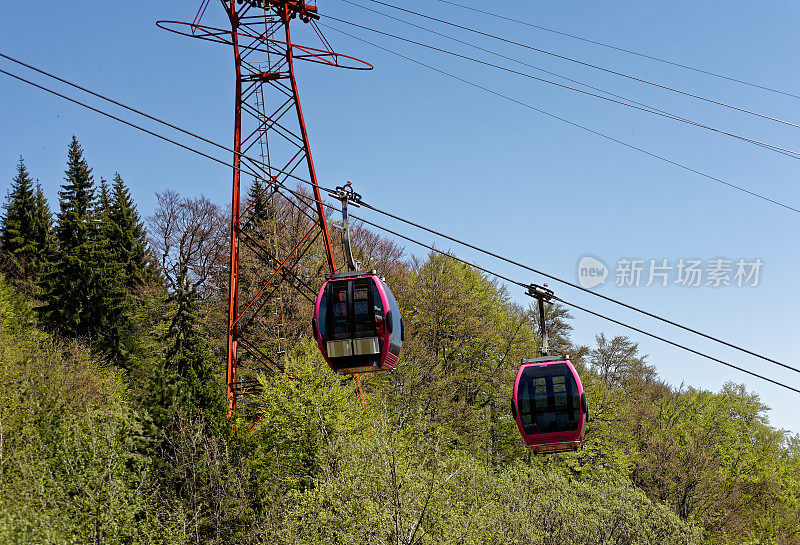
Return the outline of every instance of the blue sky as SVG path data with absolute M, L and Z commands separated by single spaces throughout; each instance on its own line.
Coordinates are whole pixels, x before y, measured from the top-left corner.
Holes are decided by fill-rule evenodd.
M 798 231 L 800 216 L 453 80 L 328 29 L 325 34 L 339 51 L 366 59 L 376 66 L 372 72 L 354 72 L 298 63 L 298 83 L 320 182 L 333 187 L 349 179 L 370 203 L 574 282 L 581 256 L 596 256 L 612 269 L 607 283 L 596 290 L 797 366 Z M 200 3 L 196 2 L 77 2 L 5 3 L 0 50 L 228 145 L 232 140 L 233 80 L 231 52 L 225 47 L 175 36 L 154 26 L 159 19 L 191 21 Z M 787 91 L 800 95 L 798 66 L 800 3 L 704 2 L 502 2 L 495 5 L 459 0 L 465 4 L 541 25 Z M 145 215 L 152 211 L 155 192 L 167 188 L 228 203 L 231 175 L 226 168 L 2 76 L 0 82 L 0 179 L 10 182 L 20 154 L 56 209 L 70 135 L 77 134 L 97 178 L 122 174 Z M 800 207 L 797 160 L 710 132 L 353 29 L 345 30 L 507 95 L 795 207 Z M 800 124 L 800 99 L 752 88 L 453 7 L 436 0 L 397 0 L 398 4 L 453 21 Z M 722 129 L 792 149 L 800 149 L 800 128 L 788 127 L 404 15 L 363 0 L 356 1 L 530 63 Z M 764 263 L 758 287 L 615 287 L 613 270 L 620 259 L 761 259 Z M 797 395 L 631 332 L 665 380 L 716 390 L 727 380 L 743 382 L 772 407 L 771 423 L 798 433 Z M 797 387 L 799 376 L 551 283 L 557 295 Z M 336 0 L 318 0 L 320 12 L 532 72 Z M 541 278 L 397 225 L 398 230 L 520 280 L 541 283 Z M 590 345 L 596 333 L 627 334 L 626 330 L 574 311 L 574 341 Z M 212 2 L 203 22 L 223 28 L 227 22 L 219 5 Z M 1 68 L 54 85 L 3 60 Z M 313 37 L 297 23 L 296 39 L 315 46 Z M 514 288 L 514 299 L 526 298 Z

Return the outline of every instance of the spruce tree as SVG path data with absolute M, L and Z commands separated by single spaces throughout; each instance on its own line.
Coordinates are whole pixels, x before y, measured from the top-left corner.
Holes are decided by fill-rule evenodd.
M 36 202 L 32 182 L 21 156 L 16 175 L 13 180 L 11 189 L 8 195 L 2 222 L 0 237 L 4 269 L 8 275 L 24 284 L 28 284 L 32 280 L 36 273 L 39 258 L 35 241 L 35 222 Z
M 110 361 L 126 367 L 128 356 L 124 347 L 124 337 L 130 337 L 130 317 L 132 313 L 134 292 L 143 285 L 146 265 L 146 234 L 131 196 L 120 175 L 116 173 L 113 186 L 110 190 L 105 180 L 101 180 L 97 217 L 98 226 L 96 247 L 97 277 L 97 288 L 93 302 L 95 322 L 93 327 L 104 332 L 98 339 L 95 348 Z
M 255 229 L 274 218 L 274 206 L 270 198 L 271 193 L 262 179 L 256 177 L 250 187 L 248 193 L 246 201 L 250 209 L 248 217 L 245 223 L 245 229 Z
M 142 286 L 145 281 L 147 265 L 147 248 L 146 231 L 138 213 L 137 208 L 121 176 L 116 173 L 110 195 L 109 220 L 114 227 L 114 231 L 110 238 L 117 254 L 116 259 L 124 267 L 124 286 L 130 293 Z
M 92 261 L 94 262 L 95 282 L 89 302 L 89 311 L 86 317 L 89 330 L 100 332 L 93 344 L 93 348 L 111 362 L 124 367 L 127 362 L 121 344 L 121 331 L 127 325 L 127 294 L 124 284 L 124 264 L 120 262 L 116 245 L 118 229 L 111 216 L 111 202 L 107 182 L 101 178 L 100 192 L 94 216 L 96 227 Z
M 96 309 L 93 303 L 97 286 L 95 267 L 95 253 L 96 227 L 94 219 L 95 194 L 91 170 L 83 157 L 83 151 L 74 135 L 68 147 L 68 162 L 64 184 L 59 192 L 59 211 L 54 231 L 57 250 L 44 278 L 45 305 L 42 309 L 44 323 L 68 336 L 80 336 L 92 339 L 97 333 L 92 314 Z
M 100 184 L 100 190 L 98 200 L 96 206 L 97 206 L 96 213 L 96 218 L 101 222 L 103 215 L 107 214 L 110 208 L 110 203 L 108 187 L 107 181 L 101 177 Z
M 42 272 L 44 264 L 50 259 L 54 250 L 53 227 L 53 220 L 51 211 L 43 192 L 40 184 L 37 183 L 35 201 L 33 229 L 33 237 L 35 249 L 34 270 L 37 276 L 37 282 Z
M 213 370 L 210 363 L 213 358 L 207 334 L 200 321 L 201 308 L 199 294 L 194 290 L 181 290 L 172 294 L 168 300 L 175 310 L 171 318 L 165 340 L 165 358 L 167 369 L 176 374 L 178 386 L 177 399 L 179 404 L 199 410 L 209 415 L 220 416 L 223 409 L 220 403 L 219 390 L 213 376 Z

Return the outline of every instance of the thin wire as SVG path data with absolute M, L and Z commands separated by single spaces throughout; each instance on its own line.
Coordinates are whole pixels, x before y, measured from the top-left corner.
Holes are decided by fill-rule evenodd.
M 54 90 L 50 89 L 2 69 L 0 69 L 0 73 L 30 85 L 46 92 L 95 112 L 109 118 L 139 130 L 157 138 L 198 154 L 213 161 L 225 166 L 232 167 L 232 165 L 224 161 L 159 134 L 94 107 L 62 94 Z
M 338 32 L 422 66 L 499 97 L 586 131 L 647 155 L 742 192 L 794 212 L 800 213 L 799 209 L 715 177 L 677 162 L 635 146 L 584 126 L 535 107 L 531 105 L 510 97 L 411 58 L 402 54 L 341 30 L 333 29 Z M 175 125 L 134 108 L 48 72 L 7 55 L 0 52 L 0 57 L 4 58 L 116 105 L 224 150 L 248 159 L 253 160 L 232 149 Z M 288 177 L 300 182 L 313 185 L 310 181 L 289 173 L 283 173 Z M 318 186 L 322 189 L 330 192 L 334 189 Z
M 521 76 L 610 102 L 684 123 L 718 133 L 753 144 L 775 151 L 796 159 L 800 159 L 800 152 L 784 148 L 746 137 L 670 114 L 655 110 L 650 107 L 643 107 L 639 106 L 559 83 L 516 70 L 423 43 L 337 18 L 328 15 L 327 18 L 368 31 L 440 52 L 442 53 Z M 326 24 L 327 28 L 334 28 Z
M 800 394 L 800 389 L 796 388 L 727 362 L 686 346 L 669 340 L 665 338 L 638 328 L 597 312 L 588 309 L 571 302 L 569 302 L 557 297 L 553 297 L 553 299 L 574 308 L 603 319 L 650 337 L 708 359 L 747 374 Z
M 99 114 L 141 131 L 145 133 L 211 160 L 224 166 L 237 170 L 242 173 L 257 177 L 259 174 L 239 168 L 228 162 L 217 158 L 191 147 L 164 136 L 131 122 L 125 120 L 111 114 L 50 89 L 7 71 L 0 69 L 0 73 L 21 81 L 46 92 L 95 112 Z M 292 191 L 283 184 L 275 179 L 274 183 L 288 191 Z M 305 183 L 312 185 L 312 183 L 293 176 L 291 176 Z M 302 201 L 304 197 L 294 192 L 291 192 Z M 252 161 L 253 159 L 244 155 L 238 154 L 242 157 Z M 300 206 L 295 203 L 291 201 L 298 209 Z M 194 135 L 202 140 L 207 141 L 204 138 Z M 187 134 L 193 135 L 187 131 L 181 131 Z M 217 144 L 217 146 L 226 149 L 222 146 Z M 287 177 L 292 175 L 285 173 Z
M 798 127 L 793 123 L 719 101 L 637 77 L 583 61 L 565 56 L 529 45 L 504 38 L 445 20 L 407 9 L 377 0 L 368 0 L 374 3 L 388 7 L 434 21 L 520 47 L 548 55 L 625 78 L 704 101 L 776 122 L 792 126 Z
M 194 27 L 199 24 L 205 14 L 207 8 L 210 0 L 203 0 L 199 9 L 192 24 L 193 30 L 194 32 Z
M 109 97 L 25 62 L 10 56 L 0 51 L 0 57 L 15 63 L 60 82 L 127 110 L 211 145 L 258 164 L 261 163 L 239 152 L 188 130 L 113 99 Z M 314 183 L 289 173 L 283 173 L 288 177 L 300 182 L 312 185 Z M 253 176 L 260 176 L 248 165 L 249 170 L 239 170 Z M 321 186 L 317 186 L 326 191 L 333 191 L 333 189 Z M 57 96 L 75 102 L 71 99 L 62 95 Z M 267 165 L 270 170 L 278 170 L 277 168 Z M 31 83 L 18 77 L 26 83 Z M 50 90 L 39 87 L 44 90 Z
M 351 0 L 339 0 L 358 7 L 362 9 L 425 31 L 430 33 L 495 56 L 539 71 L 608 95 L 660 112 L 670 113 L 660 109 L 631 99 L 612 92 L 563 75 L 506 55 L 490 49 L 479 46 L 475 44 L 412 22 L 360 4 Z
M 588 309 L 571 302 L 566 301 L 555 296 L 554 299 L 564 304 L 658 340 L 747 374 L 800 394 L 799 389 L 730 363 L 715 357 L 657 335 L 597 312 Z M 419 241 L 378 224 L 351 214 L 351 217 L 403 239 L 455 260 L 466 265 L 473 267 L 480 271 L 512 284 L 525 288 L 530 285 L 512 279 L 504 275 L 490 270 L 432 246 Z M 723 342 L 722 343 L 750 354 L 750 351 Z M 779 362 L 774 362 L 784 367 L 797 371 L 793 368 Z
M 778 361 L 712 336 L 636 307 L 593 291 L 487 250 L 382 210 L 362 201 L 361 205 L 376 212 L 487 255 L 587 293 L 692 333 L 793 371 L 800 373 L 800 370 Z M 1 73 L 40 89 L 151 135 L 228 167 L 235 168 L 232 164 L 209 155 L 194 148 L 180 143 L 130 122 L 71 98 L 1 69 Z M 395 232 L 358 216 L 352 216 L 356 219 L 437 252 L 441 251 Z M 310 201 L 338 210 L 329 204 L 310 196 L 304 196 L 288 188 L 282 183 L 277 183 L 285 190 L 305 202 Z M 514 284 L 525 287 L 527 285 L 474 264 L 463 261 L 477 269 Z
M 323 25 L 332 30 L 409 61 L 483 91 L 565 123 L 644 154 L 726 186 L 796 213 L 800 213 L 800 209 L 794 207 L 726 181 L 678 162 L 644 149 L 578 123 L 536 107 L 523 101 L 504 94 L 413 58 L 355 35 L 328 25 Z
M 449 0 L 438 0 L 441 2 L 486 15 L 538 29 L 559 35 L 590 43 L 618 51 L 678 67 L 760 89 L 795 98 L 800 98 L 799 95 L 732 77 L 672 61 L 624 48 L 605 43 L 538 25 L 525 21 L 493 13 L 457 3 Z
M 188 135 L 221 149 L 236 154 L 234 150 L 175 125 L 120 102 L 51 73 L 8 55 L 0 51 L 0 57 L 77 89 L 115 105 Z M 62 98 L 93 110 L 104 115 L 108 115 L 83 104 L 63 95 L 54 92 L 47 88 L 38 85 L 22 78 L 4 71 L 5 74 L 52 93 Z M 134 127 L 144 130 L 137 126 Z M 121 121 L 115 117 L 115 120 Z

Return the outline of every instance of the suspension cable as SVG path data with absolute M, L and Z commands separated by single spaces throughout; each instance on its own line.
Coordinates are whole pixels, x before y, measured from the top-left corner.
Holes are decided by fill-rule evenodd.
M 431 45 L 340 19 L 330 16 L 325 17 L 351 26 L 396 39 L 459 58 L 528 78 L 544 83 L 610 102 L 641 111 L 721 134 L 781 153 L 795 159 L 800 159 L 800 152 L 778 146 L 747 137 L 654 109 L 648 106 L 644 107 L 594 93 L 556 82 L 527 73 L 464 55 Z M 322 25 L 333 30 L 339 30 L 329 25 Z M 800 128 L 800 125 L 793 125 Z
M 520 59 L 505 55 L 497 51 L 482 47 L 476 44 L 432 29 L 369 7 L 350 0 L 339 0 L 353 5 L 370 12 L 378 14 L 389 19 L 401 22 L 407 25 L 447 39 L 480 51 L 533 69 L 608 95 L 653 110 L 666 113 L 670 113 L 655 107 L 645 104 L 596 86 L 569 77 L 559 73 L 548 70 L 536 65 L 531 64 Z
M 449 55 L 465 60 L 531 79 L 568 90 L 662 117 L 721 134 L 777 152 L 795 159 L 800 159 L 800 152 L 771 144 L 724 130 L 666 112 L 646 105 L 642 106 L 636 104 L 630 99 L 619 100 L 580 89 L 543 78 L 524 72 L 485 61 L 472 57 L 400 36 L 326 15 L 327 18 L 332 20 L 395 39 Z M 329 25 L 322 25 L 334 30 L 338 29 Z M 786 123 L 800 128 L 800 125 Z
M 485 92 L 562 122 L 628 148 L 700 176 L 751 196 L 781 207 L 796 213 L 800 213 L 800 209 L 755 192 L 658 154 L 568 119 L 552 113 L 510 96 L 418 60 L 355 35 L 328 25 L 324 25 L 328 28 L 359 41 L 423 67 Z
M 799 369 L 710 335 L 645 310 L 582 287 L 576 284 L 490 251 L 393 214 L 379 209 L 363 201 L 361 205 L 376 212 L 466 247 L 558 282 L 660 321 L 760 359 L 799 373 Z M 209 155 L 203 152 L 88 105 L 1 69 L 1 73 L 33 86 L 153 136 L 216 162 L 227 167 L 234 168 L 232 164 Z M 442 251 L 360 217 L 351 215 L 356 219 L 436 252 L 443 253 Z M 523 287 L 528 285 L 472 263 L 458 259 L 464 263 L 507 282 Z M 275 182 L 286 191 L 305 201 L 312 201 L 335 210 L 333 206 L 312 196 L 305 196 L 288 188 L 281 182 Z
M 800 214 L 799 209 L 708 174 L 605 134 L 543 110 L 465 79 L 419 61 L 341 30 L 333 29 L 341 33 L 372 46 L 476 88 L 573 126 L 680 168 L 754 197 Z M 252 159 L 232 149 L 149 114 L 36 67 L 14 58 L 0 52 L 0 57 L 11 61 L 111 103 L 219 148 L 252 161 Z M 312 183 L 291 173 L 283 173 L 288 177 L 307 184 Z M 319 186 L 322 190 L 330 192 L 334 190 L 323 186 Z M 35 85 L 12 74 L 7 74 L 22 81 Z M 255 172 L 248 172 L 252 175 L 257 176 Z M 270 170 L 279 170 L 270 166 Z M 71 99 L 58 95 L 67 100 Z
M 730 363 L 700 351 L 649 332 L 598 312 L 593 311 L 558 297 L 553 298 L 566 305 L 611 322 L 707 359 L 734 369 L 746 374 L 766 381 L 783 388 L 800 393 L 800 389 L 794 387 Z M 529 285 L 463 259 L 413 238 L 401 234 L 395 231 L 365 219 L 352 215 L 352 217 L 372 226 L 444 256 L 448 257 L 490 275 L 507 282 L 527 289 Z M 728 346 L 759 357 L 763 357 L 741 348 L 723 341 Z M 799 372 L 800 370 L 770 359 L 764 358 L 786 368 Z M 713 339 L 713 338 L 699 332 L 700 335 Z M 679 324 L 672 323 L 676 326 L 687 329 Z
M 421 13 L 378 0 L 368 0 L 374 3 L 388 7 L 463 30 L 547 55 L 598 70 L 645 84 L 714 104 L 779 123 L 795 126 L 793 123 L 723 102 L 654 82 L 608 68 L 565 56 L 554 52 L 542 49 L 526 44 L 507 39 L 502 37 Z
M 725 75 L 654 56 L 576 35 L 535 24 L 522 20 L 494 13 L 458 3 L 451 0 L 439 0 L 440 2 L 500 19 L 574 39 L 659 62 L 681 68 L 756 88 L 767 91 L 791 97 L 800 99 L 800 95 Z

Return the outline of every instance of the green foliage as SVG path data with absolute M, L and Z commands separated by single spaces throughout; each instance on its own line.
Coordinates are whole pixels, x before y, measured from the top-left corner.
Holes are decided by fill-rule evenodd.
M 187 199 L 169 191 L 159 195 L 151 242 L 159 267 L 149 266 L 145 232 L 129 192 L 119 174 L 95 196 L 90 169 L 73 137 L 53 245 L 49 236 L 50 214 L 40 188 L 35 193 L 21 162 L 3 218 L 4 253 L 23 237 L 49 257 L 43 271 L 45 333 L 38 329 L 31 293 L 16 275 L 0 281 L 0 543 L 384 543 L 401 544 L 542 543 L 796 543 L 800 535 L 800 440 L 770 426 L 765 404 L 741 385 L 727 384 L 718 394 L 666 385 L 630 338 L 597 336 L 594 347 L 573 346 L 567 309 L 555 304 L 546 309 L 552 352 L 569 354 L 581 373 L 592 416 L 582 450 L 536 458 L 524 447 L 508 408 L 518 362 L 536 355 L 540 342 L 535 309 L 515 305 L 504 288 L 471 267 L 434 252 L 423 260 L 401 261 L 402 249 L 361 228 L 353 230 L 358 259 L 387 273 L 407 326 L 403 352 L 396 371 L 348 378 L 331 372 L 308 337 L 309 308 L 301 297 L 282 293 L 260 326 L 266 335 L 247 334 L 262 349 L 282 347 L 279 359 L 286 371 L 240 368 L 239 379 L 257 394 L 240 398 L 236 419 L 226 419 L 222 357 L 226 228 L 219 208 L 205 199 Z M 259 200 L 264 187 L 258 180 L 248 195 L 254 211 L 247 233 L 267 254 L 290 249 L 311 225 L 279 199 Z M 319 278 L 314 247 L 295 267 L 301 278 Z M 18 199 L 33 202 L 31 228 L 18 229 Z M 242 279 L 243 290 L 253 297 L 272 268 Z
M 154 524 L 158 516 L 152 501 L 153 490 L 150 484 L 150 462 L 138 456 L 130 443 L 137 426 L 125 402 L 125 390 L 117 375 L 99 368 L 86 349 L 76 343 L 64 344 L 37 330 L 28 322 L 16 325 L 18 304 L 4 296 L 0 300 L 4 325 L 0 330 L 0 543 L 53 543 L 114 542 L 143 543 L 159 541 Z M 0 292 L 5 293 L 7 286 L 2 282 Z
M 344 377 L 332 374 L 313 343 L 307 341 L 297 345 L 295 352 L 286 359 L 286 373 L 260 377 L 262 391 L 254 402 L 261 416 L 252 433 L 252 440 L 258 443 L 259 460 L 257 464 L 264 480 L 282 489 L 304 489 L 312 485 L 314 477 L 320 470 L 320 454 L 324 448 L 343 437 L 352 435 L 363 436 L 368 432 L 361 421 L 361 409 L 357 404 L 357 393 L 353 377 Z
M 67 336 L 78 337 L 94 340 L 99 332 L 94 327 L 98 317 L 92 314 L 96 287 L 95 223 L 94 214 L 95 198 L 91 170 L 83 157 L 83 151 L 74 135 L 68 149 L 68 164 L 66 172 L 66 182 L 59 194 L 60 209 L 55 230 L 57 251 L 44 276 L 45 306 L 42 310 L 44 322 L 52 328 Z
M 217 382 L 211 363 L 212 358 L 205 331 L 200 327 L 199 308 L 195 295 L 189 293 L 170 296 L 163 308 L 168 309 L 166 332 L 158 339 L 163 348 L 152 355 L 153 360 L 148 368 L 149 374 L 141 378 L 143 386 L 137 398 L 142 409 L 141 420 L 143 433 L 140 439 L 147 452 L 155 453 L 170 441 L 170 429 L 180 415 L 187 414 L 194 418 L 203 417 L 216 424 L 224 419 L 225 412 L 224 397 L 220 395 L 223 386 Z M 172 302 L 177 302 L 177 309 L 172 306 Z
M 425 262 L 417 263 L 407 286 L 399 285 L 397 291 L 406 326 L 406 336 L 401 363 L 391 379 L 391 388 L 387 393 L 387 404 L 393 408 L 393 417 L 399 430 L 411 430 L 422 435 L 435 434 L 448 443 L 481 452 L 496 462 L 513 455 L 515 427 L 507 413 L 516 368 L 520 360 L 535 353 L 535 339 L 530 321 L 524 310 L 510 302 L 506 291 L 473 269 L 447 256 L 431 254 Z
M 14 333 L 28 330 L 34 324 L 35 320 L 34 312 L 23 297 L 13 289 L 2 275 L 0 275 L 0 322 L 5 329 L 10 333 Z
M 17 169 L 17 174 L 14 179 L 4 207 L 5 211 L 0 228 L 0 245 L 3 264 L 10 277 L 16 280 L 25 292 L 31 292 L 41 273 L 43 261 L 48 256 L 51 249 L 51 217 L 41 190 L 38 184 L 35 192 L 28 172 L 21 157 Z
M 168 529 L 177 529 L 170 543 L 260 543 L 271 522 L 269 511 L 261 507 L 267 501 L 255 484 L 258 478 L 251 465 L 248 452 L 241 449 L 229 430 L 218 427 L 202 416 L 179 410 L 167 430 L 165 441 L 158 451 L 158 471 L 155 476 L 158 480 L 158 504 L 170 515 L 164 526 Z
M 175 293 L 166 300 L 174 305 L 167 332 L 164 339 L 165 351 L 165 363 L 168 374 L 173 372 L 180 384 L 179 388 L 180 404 L 190 405 L 200 410 L 209 411 L 219 416 L 223 410 L 219 394 L 220 385 L 215 382 L 211 361 L 212 357 L 206 332 L 202 329 L 200 316 L 201 310 L 197 294 L 191 291 Z
M 377 433 L 372 440 L 344 440 L 328 451 L 335 463 L 324 464 L 327 470 L 312 488 L 290 495 L 293 505 L 287 513 L 278 543 L 297 544 L 318 541 L 329 543 L 466 544 L 625 543 L 638 544 L 661 543 L 699 543 L 700 530 L 683 522 L 669 510 L 652 502 L 625 481 L 590 484 L 571 481 L 562 476 L 518 463 L 501 468 L 494 468 L 478 461 L 474 457 L 438 446 Z
M 778 542 L 800 535 L 800 522 L 796 517 L 775 525 L 774 520 L 777 514 L 797 506 L 796 491 L 789 475 L 783 434 L 769 426 L 765 412 L 767 408 L 755 394 L 747 392 L 743 385 L 727 383 L 718 394 L 694 389 L 675 393 L 662 400 L 657 417 L 647 423 L 640 440 L 641 458 L 637 460 L 634 477 L 638 485 L 653 497 L 670 506 L 682 517 L 696 519 L 711 533 L 728 542 Z

